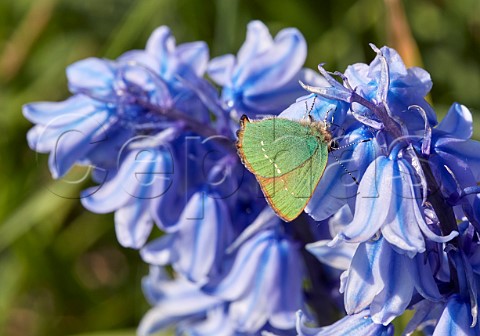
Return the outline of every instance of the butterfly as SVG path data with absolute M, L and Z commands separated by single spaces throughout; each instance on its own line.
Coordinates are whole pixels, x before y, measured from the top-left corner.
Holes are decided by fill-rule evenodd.
M 307 120 L 296 121 L 277 117 L 272 117 L 259 120 L 251 120 L 243 114 L 240 121 L 240 128 L 237 134 L 238 138 L 237 145 L 238 154 L 246 168 L 255 175 L 268 202 L 277 215 L 286 221 L 291 221 L 300 215 L 309 201 L 325 170 L 331 148 L 332 136 L 326 126 L 326 122 Z

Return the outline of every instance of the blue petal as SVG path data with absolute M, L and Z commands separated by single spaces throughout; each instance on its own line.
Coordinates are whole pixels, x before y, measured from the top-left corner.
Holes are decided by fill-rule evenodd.
M 425 251 L 425 245 L 423 237 L 419 227 L 422 223 L 426 228 L 426 223 L 420 210 L 418 196 L 414 188 L 414 182 L 411 174 L 413 174 L 403 161 L 403 160 L 393 161 L 389 164 L 391 171 L 392 186 L 388 189 L 382 188 L 380 193 L 388 193 L 392 196 L 383 205 L 388 206 L 388 215 L 385 219 L 384 225 L 382 228 L 382 233 L 386 240 L 411 256 L 415 255 L 416 253 Z
M 473 129 L 473 124 L 472 115 L 468 108 L 463 105 L 457 104 L 459 103 L 454 103 L 450 108 L 447 114 L 435 129 L 446 133 L 446 135 L 452 137 L 465 140 L 469 139 L 472 135 Z
M 412 82 L 415 81 L 416 83 L 415 87 L 418 89 L 417 93 L 423 96 L 427 95 L 430 91 L 433 85 L 431 77 L 429 73 L 425 70 L 419 67 L 412 67 L 407 69 L 407 78 L 409 78 Z M 399 87 L 400 89 L 400 84 Z
M 370 317 L 370 313 L 367 309 L 357 314 L 346 316 L 337 322 L 329 326 L 320 328 L 312 328 L 306 326 L 307 322 L 304 315 L 300 310 L 297 315 L 297 331 L 300 336 L 330 336 L 345 335 L 368 336 L 393 336 L 394 332 L 392 325 L 386 326 L 375 324 Z
M 296 74 L 284 85 L 276 88 L 272 86 L 272 90 L 262 93 L 257 94 L 243 95 L 243 99 L 240 106 L 244 105 L 245 110 L 239 109 L 238 113 L 247 113 L 255 111 L 255 113 L 270 114 L 275 114 L 287 107 L 301 95 L 306 93 L 299 83 L 299 81 L 305 82 L 305 75 L 307 71 L 302 70 Z
M 102 105 L 97 106 L 94 101 L 81 95 L 76 95 L 62 102 L 54 103 L 44 102 L 28 104 L 23 107 L 24 116 L 38 125 L 31 129 L 27 137 L 30 146 L 33 150 L 41 152 L 49 152 L 53 150 L 61 136 L 67 133 L 77 132 L 81 131 L 82 125 L 89 125 L 95 122 L 101 125 L 105 120 L 105 107 Z M 103 127 L 106 130 L 108 126 Z
M 118 156 L 125 144 L 130 142 L 135 135 L 133 130 L 128 130 L 124 128 L 110 127 L 106 133 L 105 141 L 96 142 L 94 147 L 88 153 L 87 158 L 90 164 L 98 170 L 93 172 L 92 178 L 95 182 L 103 184 L 108 179 L 113 177 L 118 167 Z M 105 154 L 109 152 L 109 156 Z
M 230 320 L 226 313 L 226 309 L 222 306 L 218 306 L 208 311 L 205 320 L 195 321 L 191 323 L 186 323 L 185 326 L 180 326 L 177 328 L 177 332 L 183 335 L 183 334 L 191 336 L 229 336 L 236 335 L 233 324 Z
M 167 234 L 145 245 L 140 251 L 141 256 L 143 260 L 147 263 L 154 265 L 161 265 L 163 266 L 175 262 L 178 257 L 178 253 L 175 253 L 174 246 L 176 235 L 175 233 L 171 234 Z
M 69 88 L 72 93 L 89 93 L 99 97 L 105 97 L 110 95 L 114 92 L 113 84 L 115 77 L 115 66 L 113 62 L 96 58 L 88 58 L 77 62 L 67 67 L 67 76 L 69 84 Z
M 369 83 L 371 79 L 368 77 L 369 73 L 369 65 L 362 63 L 355 63 L 357 64 L 349 65 L 346 70 L 344 74 L 348 79 L 349 84 L 354 88 L 358 88 L 361 90 L 357 92 L 363 96 L 367 93 L 361 91 L 364 85 Z
M 384 282 L 382 275 L 381 268 L 383 265 L 382 260 L 388 260 L 393 252 L 388 243 L 385 243 L 383 237 L 373 243 L 363 243 L 359 245 L 352 260 L 345 286 L 344 301 L 345 299 L 345 308 L 348 314 L 359 313 L 370 305 L 374 299 L 384 288 L 388 283 Z
M 187 318 L 204 317 L 206 310 L 213 308 L 221 303 L 220 299 L 206 295 L 200 291 L 196 287 L 184 280 L 178 280 L 170 282 L 165 281 L 161 283 L 162 287 L 163 295 L 156 305 L 145 314 L 141 321 L 137 331 L 138 335 L 151 335 L 171 325 Z
M 345 106 L 336 101 L 324 99 L 314 94 L 307 95 L 298 99 L 280 114 L 279 117 L 300 121 L 301 120 L 306 120 L 308 113 L 314 120 L 323 122 L 328 113 L 328 121 L 332 120 L 336 124 L 342 124 L 345 118 L 346 110 Z
M 279 276 L 278 269 L 280 268 L 278 250 L 274 245 L 265 250 L 261 257 L 261 263 L 256 271 L 251 288 L 245 295 L 232 302 L 230 308 L 230 316 L 239 331 L 249 333 L 253 333 L 259 330 L 268 320 L 270 312 L 274 305 L 270 300 L 275 299 L 271 295 L 275 295 L 274 288 L 275 277 Z
M 123 247 L 128 247 L 137 249 L 142 247 L 146 241 L 153 227 L 153 221 L 148 209 L 148 203 L 141 200 L 135 199 L 124 205 L 115 212 L 115 227 L 117 239 Z
M 302 288 L 303 280 L 303 274 L 301 265 L 298 261 L 301 257 L 297 247 L 285 239 L 279 243 L 280 270 L 277 274 L 276 281 L 272 286 L 273 293 L 271 297 L 272 312 L 269 318 L 269 324 L 275 328 L 282 330 L 294 329 L 295 325 L 295 313 L 303 304 L 303 292 Z
M 273 227 L 277 226 L 279 223 L 278 217 L 276 216 L 274 211 L 269 207 L 265 207 L 262 211 L 252 223 L 243 231 L 227 249 L 227 253 L 231 253 L 238 249 L 241 245 L 254 236 L 260 232 Z
M 453 295 L 448 301 L 446 306 L 434 331 L 433 336 L 453 335 L 464 336 L 472 336 L 480 334 L 480 327 L 478 323 L 474 328 L 470 328 L 471 322 L 470 306 L 457 295 Z
M 128 175 L 134 174 L 136 165 L 127 164 L 123 164 L 113 179 L 106 182 L 101 188 L 95 187 L 89 188 L 83 191 L 81 198 L 82 205 L 90 211 L 97 213 L 107 213 L 112 212 L 126 204 L 133 198 L 129 193 L 125 192 L 123 184 Z
M 329 246 L 330 240 L 322 240 L 317 242 L 308 244 L 305 247 L 308 251 L 316 257 L 319 261 L 332 267 L 341 270 L 347 270 L 351 263 L 353 257 L 357 248 L 358 244 L 352 243 L 340 242 L 334 246 Z
M 339 236 L 343 239 L 352 242 L 363 242 L 368 240 L 375 235 L 382 226 L 386 220 L 388 215 L 388 206 L 391 202 L 393 182 L 392 184 L 393 166 L 392 162 L 385 157 L 381 156 L 371 163 L 368 167 L 360 182 L 358 189 L 358 195 L 356 200 L 355 211 L 353 220 Z
M 217 296 L 229 301 L 236 300 L 244 295 L 252 289 L 254 280 L 258 270 L 264 267 L 268 259 L 268 255 L 266 252 L 273 243 L 272 238 L 272 233 L 269 231 L 265 231 L 248 240 L 238 251 L 235 256 L 233 264 L 228 272 L 228 274 L 218 281 L 207 284 L 203 289 L 206 293 Z
M 292 28 L 286 29 L 279 32 L 275 39 L 273 47 L 267 51 L 262 53 L 257 53 L 256 57 L 250 61 L 248 65 L 234 76 L 234 87 L 241 88 L 245 96 L 253 96 L 272 91 L 288 83 L 296 75 L 303 65 L 306 57 L 306 43 L 303 37 L 298 30 Z
M 293 328 L 295 319 L 295 311 L 301 307 L 303 301 L 302 286 L 303 275 L 299 261 L 301 258 L 297 247 L 274 230 L 270 229 L 259 233 L 240 246 L 235 255 L 230 268 L 225 270 L 226 274 L 203 287 L 204 291 L 227 300 L 232 301 L 229 315 L 239 331 L 250 333 L 256 332 L 268 321 L 272 327 L 283 330 Z
M 44 131 L 36 141 L 36 146 L 40 147 L 54 145 L 50 148 L 49 167 L 53 177 L 58 178 L 66 174 L 71 167 L 76 163 L 84 159 L 88 152 L 92 150 L 98 142 L 105 141 L 108 128 L 108 121 L 110 117 L 109 111 L 98 111 L 93 115 L 86 115 L 80 114 L 75 116 L 71 114 L 64 115 L 77 118 L 67 125 L 57 126 L 55 123 L 57 119 L 46 125 Z
M 257 55 L 265 52 L 271 48 L 273 44 L 273 40 L 269 32 L 267 27 L 260 21 L 256 20 L 249 23 L 247 27 L 247 33 L 245 41 L 241 47 L 238 52 L 237 58 L 237 62 L 238 66 L 235 70 L 233 77 L 233 81 L 236 82 L 238 77 L 242 72 L 244 67 L 248 67 L 250 63 L 254 60 Z
M 444 307 L 444 303 L 435 303 L 428 300 L 423 300 L 418 303 L 414 305 L 415 313 L 411 320 L 410 320 L 405 328 L 404 333 L 405 335 L 409 335 L 413 334 L 415 330 L 421 331 L 424 328 L 428 326 L 435 326 L 442 312 Z
M 148 275 L 142 278 L 142 289 L 145 296 L 148 301 L 151 305 L 154 305 L 165 297 L 165 292 L 166 288 L 175 282 L 170 281 L 170 277 L 167 272 L 163 267 L 154 266 L 150 266 Z M 167 286 L 163 285 L 167 284 Z
M 297 248 L 284 238 L 273 242 L 264 252 L 261 257 L 262 261 L 257 271 L 253 280 L 252 287 L 244 296 L 231 303 L 230 314 L 232 320 L 236 322 L 237 330 L 252 333 L 258 331 L 268 320 L 272 327 L 282 330 L 286 330 L 294 328 L 295 324 L 295 312 L 302 306 L 302 280 L 301 271 L 298 261 L 300 257 Z
M 231 86 L 231 79 L 233 71 L 235 64 L 235 56 L 231 54 L 227 54 L 210 60 L 208 67 L 208 74 L 211 79 L 217 84 L 221 86 Z
M 467 174 L 473 174 L 478 181 L 480 178 L 480 142 L 472 140 L 464 141 L 455 139 L 441 138 L 435 143 L 435 150 L 443 159 L 449 168 L 453 171 L 455 176 L 464 188 L 472 185 L 464 185 L 464 183 L 469 183 L 468 179 L 465 178 Z
M 33 123 L 46 125 L 55 120 L 55 125 L 59 126 L 70 122 L 70 119 L 64 117 L 65 114 L 74 114 L 89 115 L 97 111 L 97 107 L 93 101 L 85 96 L 81 95 L 75 95 L 62 102 L 40 102 L 27 104 L 23 106 L 23 115 Z
M 440 293 L 437 285 L 434 278 L 431 266 L 426 255 L 424 254 L 418 254 L 412 259 L 406 261 L 406 268 L 408 268 L 409 272 L 411 278 L 414 283 L 416 290 L 425 298 L 431 301 L 440 301 L 443 297 Z
M 412 262 L 411 260 L 402 255 L 396 253 L 391 249 L 388 254 L 386 248 L 382 252 L 381 261 L 379 265 L 382 275 L 382 279 L 385 285 L 383 289 L 375 298 L 372 302 L 370 308 L 372 319 L 375 323 L 387 325 L 395 318 L 403 313 L 412 299 L 414 284 L 405 274 L 406 263 Z
M 208 45 L 204 42 L 199 41 L 197 42 L 185 43 L 178 46 L 177 47 L 174 55 L 179 63 L 189 67 L 194 71 L 197 76 L 203 76 L 207 68 L 209 57 L 209 52 Z
M 424 120 L 416 111 L 411 111 L 407 108 L 412 105 L 419 105 L 426 113 L 427 118 L 430 125 L 436 125 L 436 116 L 434 111 L 424 98 L 431 88 L 432 84 L 429 74 L 425 71 L 419 68 L 414 68 L 406 69 L 401 58 L 395 50 L 389 48 L 383 47 L 369 66 L 362 64 L 356 64 L 348 67 L 345 73 L 349 83 L 360 95 L 368 99 L 372 99 L 382 92 L 381 86 L 385 87 L 384 79 L 388 75 L 389 83 L 386 101 L 391 111 L 396 117 L 401 119 L 412 133 L 416 131 L 424 128 Z M 388 68 L 385 69 L 384 61 Z M 385 70 L 389 72 L 386 75 Z
M 347 172 L 348 171 L 359 179 L 359 176 L 370 174 L 366 172 L 368 165 L 376 156 L 376 146 L 373 140 L 368 142 L 359 142 L 368 138 L 369 132 L 363 127 L 355 130 L 342 139 L 340 146 L 348 146 L 343 149 L 330 153 L 329 163 L 305 210 L 311 217 L 318 221 L 328 218 L 334 214 L 343 206 L 348 202 L 353 202 L 358 193 L 361 192 L 352 178 Z M 339 160 L 334 159 L 332 156 L 336 156 Z M 341 121 L 341 113 L 338 117 Z M 343 164 L 343 166 L 338 162 L 339 161 Z
M 369 77 L 374 78 L 379 77 L 378 75 L 381 71 L 381 55 L 387 60 L 388 65 L 388 69 L 390 73 L 390 77 L 392 81 L 396 79 L 396 77 L 403 77 L 407 75 L 407 70 L 404 64 L 402 59 L 395 49 L 387 47 L 382 47 L 380 50 L 381 54 L 375 57 L 375 59 L 371 62 L 369 70 Z
M 98 213 L 106 213 L 114 211 L 118 209 L 132 200 L 139 201 L 148 201 L 152 199 L 160 198 L 166 192 L 170 186 L 170 176 L 173 172 L 171 157 L 168 152 L 151 149 L 134 151 L 128 154 L 122 163 L 117 175 L 112 179 L 107 182 L 97 191 L 93 193 L 88 189 L 82 193 L 82 203 L 88 210 Z
M 227 247 L 231 242 L 233 234 L 230 220 L 230 216 L 223 200 L 214 198 L 201 192 L 198 192 L 192 196 L 184 210 L 177 226 L 178 230 L 176 235 L 175 246 L 179 257 L 177 261 L 174 265 L 175 270 L 185 276 L 190 280 L 196 282 L 204 282 L 209 274 L 213 276 L 219 272 L 220 268 L 220 263 L 223 259 L 224 254 Z
M 147 53 L 153 55 L 157 59 L 158 65 L 154 70 L 158 71 L 159 74 L 163 76 L 167 74 L 168 69 L 169 65 L 170 55 L 174 53 L 175 47 L 175 38 L 173 37 L 169 28 L 165 26 L 161 26 L 154 31 L 149 38 L 145 49 Z
M 351 210 L 348 204 L 346 204 L 341 208 L 330 218 L 328 222 L 329 226 L 329 232 L 331 237 L 336 237 L 336 235 L 342 231 L 353 219 L 353 215 Z

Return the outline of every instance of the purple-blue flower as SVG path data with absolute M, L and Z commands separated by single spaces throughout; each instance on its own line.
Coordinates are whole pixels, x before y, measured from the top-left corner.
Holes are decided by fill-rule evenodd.
M 230 218 L 230 214 L 223 200 L 214 198 L 216 195 L 205 195 L 198 191 L 190 199 L 177 223 L 168 229 L 168 234 L 147 244 L 141 251 L 143 259 L 150 264 L 157 265 L 164 265 L 171 264 L 177 273 L 195 283 L 205 283 L 209 278 L 217 276 L 221 272 L 226 250 L 233 240 L 234 230 Z
M 435 283 L 431 268 L 425 255 L 418 254 L 412 259 L 396 252 L 385 238 L 379 238 L 378 241 L 360 244 L 355 253 L 350 266 L 343 279 L 344 283 L 342 287 L 345 299 L 345 308 L 348 314 L 358 313 L 369 307 L 374 323 L 388 324 L 397 316 L 401 315 L 410 303 L 415 290 L 424 297 L 432 301 L 438 301 L 442 298 Z
M 236 120 L 243 114 L 252 116 L 256 114 L 277 114 L 289 105 L 293 101 L 304 92 L 298 84 L 298 80 L 315 83 L 316 75 L 308 70 L 302 70 L 306 56 L 307 48 L 303 35 L 296 29 L 292 28 L 281 30 L 273 40 L 267 28 L 261 21 L 253 21 L 248 25 L 246 40 L 240 49 L 236 57 L 230 54 L 221 56 L 211 60 L 208 67 L 208 74 L 215 82 L 222 87 L 222 98 L 225 108 L 233 112 Z
M 182 84 L 181 76 L 195 74 L 201 76 L 205 70 L 208 59 L 208 48 L 201 42 L 182 45 L 175 47 L 175 42 L 168 28 L 162 26 L 150 37 L 146 50 L 127 53 L 115 61 L 91 58 L 76 62 L 67 69 L 69 87 L 74 96 L 63 102 L 55 103 L 34 103 L 25 105 L 23 110 L 26 118 L 37 124 L 28 134 L 29 145 L 32 149 L 44 153 L 50 153 L 49 166 L 54 178 L 62 177 L 74 164 L 89 164 L 102 169 L 115 169 L 116 155 L 123 144 L 133 136 L 147 134 L 154 134 L 172 126 L 172 114 L 178 116 L 178 111 L 188 112 L 188 116 L 199 122 L 207 122 L 209 118 L 208 110 L 194 92 L 188 87 Z M 108 156 L 109 160 L 101 159 L 102 155 Z
M 320 64 L 320 76 L 302 67 L 307 54 L 305 38 L 295 28 L 282 29 L 274 39 L 262 22 L 254 21 L 248 25 L 247 38 L 236 56 L 224 54 L 209 61 L 208 46 L 201 41 L 177 45 L 167 26 L 154 31 L 144 50 L 129 51 L 115 60 L 89 58 L 75 63 L 66 69 L 71 97 L 62 102 L 25 104 L 24 116 L 35 124 L 27 136 L 30 148 L 49 155 L 49 167 L 54 178 L 61 178 L 76 164 L 91 166 L 95 186 L 82 191 L 81 200 L 86 209 L 98 213 L 114 212 L 117 237 L 121 245 L 138 249 L 144 261 L 150 265 L 150 274 L 142 281 L 145 294 L 152 306 L 141 322 L 138 333 L 146 336 L 173 326 L 178 334 L 205 336 L 252 335 L 393 335 L 392 322 L 409 308 L 416 311 L 404 333 L 425 327 L 435 335 L 454 334 L 473 335 L 479 333 L 478 308 L 480 276 L 480 186 L 480 146 L 472 137 L 472 115 L 466 107 L 455 103 L 438 126 L 435 112 L 425 99 L 432 86 L 430 75 L 421 68 L 406 68 L 396 50 L 371 46 L 377 57 L 369 64 L 353 64 L 344 73 L 328 71 Z M 288 224 L 275 217 L 259 191 L 256 180 L 242 165 L 233 142 L 241 113 L 257 119 L 266 114 L 303 122 L 310 120 L 324 124 L 332 136 L 327 167 L 303 214 Z M 218 88 L 203 78 L 206 72 Z M 335 322 L 340 312 L 347 315 Z
M 168 149 L 152 148 L 131 151 L 123 158 L 118 172 L 101 186 L 92 187 L 82 192 L 82 204 L 89 210 L 96 213 L 104 213 L 115 212 L 115 226 L 118 239 L 121 245 L 128 247 L 139 248 L 145 243 L 154 224 L 154 219 L 158 210 L 156 199 L 165 196 L 171 186 L 174 172 L 174 166 L 172 154 Z
M 454 231 L 445 237 L 438 236 L 427 226 L 421 206 L 421 196 L 418 183 L 415 179 L 414 171 L 405 160 L 380 156 L 370 164 L 360 183 L 355 208 L 355 213 L 353 219 L 337 237 L 352 242 L 365 242 L 372 238 L 379 230 L 383 236 L 400 251 L 412 257 L 417 253 L 425 252 L 424 236 L 433 241 L 442 243 L 450 240 L 457 235 Z
M 205 285 L 203 289 L 206 293 L 219 297 L 227 301 L 231 301 L 229 315 L 237 330 L 250 334 L 254 333 L 268 323 L 271 327 L 282 330 L 294 329 L 295 325 L 295 312 L 302 307 L 303 303 L 302 283 L 303 273 L 298 246 L 287 237 L 279 232 L 280 227 L 260 232 L 240 245 L 233 255 L 225 260 L 224 275 Z
M 202 293 L 196 285 L 184 279 L 180 278 L 173 280 L 169 279 L 164 269 L 151 266 L 149 275 L 143 279 L 142 284 L 145 295 L 150 303 L 153 307 L 146 314 L 143 318 L 136 333 L 143 336 L 151 335 L 162 329 L 178 324 L 180 330 L 195 330 L 198 328 L 202 330 L 208 329 L 208 324 L 212 324 L 211 314 L 221 314 L 225 308 L 225 304 L 218 298 Z M 232 330 L 228 323 L 222 318 L 222 324 L 218 325 L 215 333 L 210 330 L 210 334 L 204 332 L 203 335 L 221 336 L 222 335 L 230 335 Z
M 344 317 L 334 324 L 326 327 L 318 328 L 307 327 L 308 320 L 300 310 L 297 315 L 297 331 L 299 336 L 326 336 L 347 335 L 370 336 L 392 336 L 394 333 L 393 325 L 384 326 L 384 325 L 373 323 L 369 310 L 365 310 L 361 312 Z

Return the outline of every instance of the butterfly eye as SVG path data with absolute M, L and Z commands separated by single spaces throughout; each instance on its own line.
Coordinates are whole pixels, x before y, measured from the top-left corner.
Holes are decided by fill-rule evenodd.
M 331 150 L 336 150 L 340 148 L 338 147 L 340 147 L 338 142 L 336 141 L 338 140 L 331 140 L 329 144 L 329 146 Z

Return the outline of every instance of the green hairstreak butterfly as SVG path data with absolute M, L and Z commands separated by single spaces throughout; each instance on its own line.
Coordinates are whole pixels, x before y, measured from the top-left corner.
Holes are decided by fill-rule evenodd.
M 237 133 L 238 137 L 237 145 L 238 153 L 247 169 L 255 175 L 268 202 L 280 218 L 286 221 L 291 221 L 300 215 L 308 203 L 326 168 L 332 137 L 326 126 L 326 122 L 320 122 L 308 120 L 296 121 L 275 117 L 251 121 L 244 114 L 240 121 L 240 128 Z

